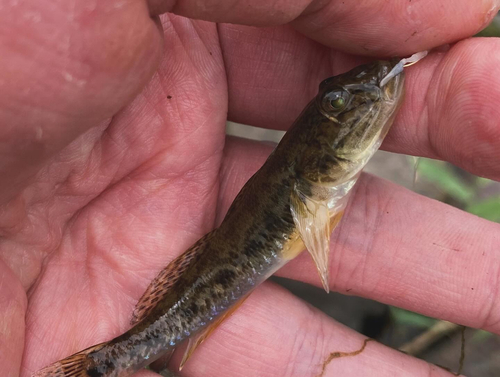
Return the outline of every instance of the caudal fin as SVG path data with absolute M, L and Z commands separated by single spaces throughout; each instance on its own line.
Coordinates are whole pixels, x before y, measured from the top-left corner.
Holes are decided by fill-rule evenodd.
M 32 377 L 89 377 L 87 371 L 89 363 L 89 358 L 88 357 L 89 353 L 102 349 L 107 343 L 102 343 L 91 347 L 72 355 L 52 364 L 32 374 Z

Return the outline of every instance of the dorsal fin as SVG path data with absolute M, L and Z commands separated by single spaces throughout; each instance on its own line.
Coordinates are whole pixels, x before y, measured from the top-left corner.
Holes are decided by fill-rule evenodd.
M 212 236 L 215 233 L 212 231 L 201 238 L 192 246 L 168 264 L 166 268 L 162 270 L 150 284 L 143 295 L 141 297 L 135 307 L 130 324 L 135 325 L 147 316 L 161 299 L 175 283 L 182 274 L 188 267 L 190 263 L 196 255 L 204 249 L 203 247 Z
M 67 357 L 44 368 L 33 374 L 32 377 L 88 377 L 87 370 L 88 355 L 93 352 L 100 350 L 108 344 L 108 342 L 104 342 L 93 346 Z

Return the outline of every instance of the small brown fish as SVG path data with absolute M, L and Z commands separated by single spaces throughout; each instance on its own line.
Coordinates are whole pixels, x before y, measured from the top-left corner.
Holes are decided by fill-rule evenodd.
M 35 373 L 33 377 L 124 377 L 132 374 L 173 350 L 184 341 L 190 339 L 182 365 L 208 334 L 231 313 L 253 289 L 286 263 L 307 248 L 316 263 L 324 288 L 328 291 L 328 257 L 330 234 L 341 218 L 350 192 L 362 169 L 380 145 L 391 125 L 404 95 L 404 77 L 402 61 L 378 61 L 354 69 L 344 74 L 326 79 L 319 85 L 319 93 L 306 107 L 260 170 L 249 180 L 234 201 L 221 225 L 203 237 L 159 273 L 139 301 L 133 315 L 131 329 L 110 341 L 96 345 L 57 362 Z

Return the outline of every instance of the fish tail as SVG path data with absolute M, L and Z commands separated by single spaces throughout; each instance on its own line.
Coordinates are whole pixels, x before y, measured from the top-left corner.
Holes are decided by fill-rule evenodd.
M 44 368 L 33 374 L 32 377 L 89 377 L 91 376 L 87 373 L 89 365 L 91 361 L 88 356 L 91 353 L 100 350 L 110 342 L 105 342 L 91 347 L 67 357 Z

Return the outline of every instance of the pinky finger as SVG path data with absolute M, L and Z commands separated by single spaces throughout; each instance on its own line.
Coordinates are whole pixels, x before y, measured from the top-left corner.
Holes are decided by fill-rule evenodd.
M 272 283 L 265 283 L 252 294 L 235 314 L 227 319 L 195 353 L 182 372 L 183 377 L 267 376 L 331 377 L 335 376 L 352 377 L 364 376 L 379 377 L 393 376 L 424 377 L 439 377 L 452 375 L 445 370 L 387 347 L 374 341 L 365 342 L 365 337 L 338 323 L 318 310 L 300 300 L 284 289 Z M 181 354 L 175 354 L 172 365 L 178 365 Z

